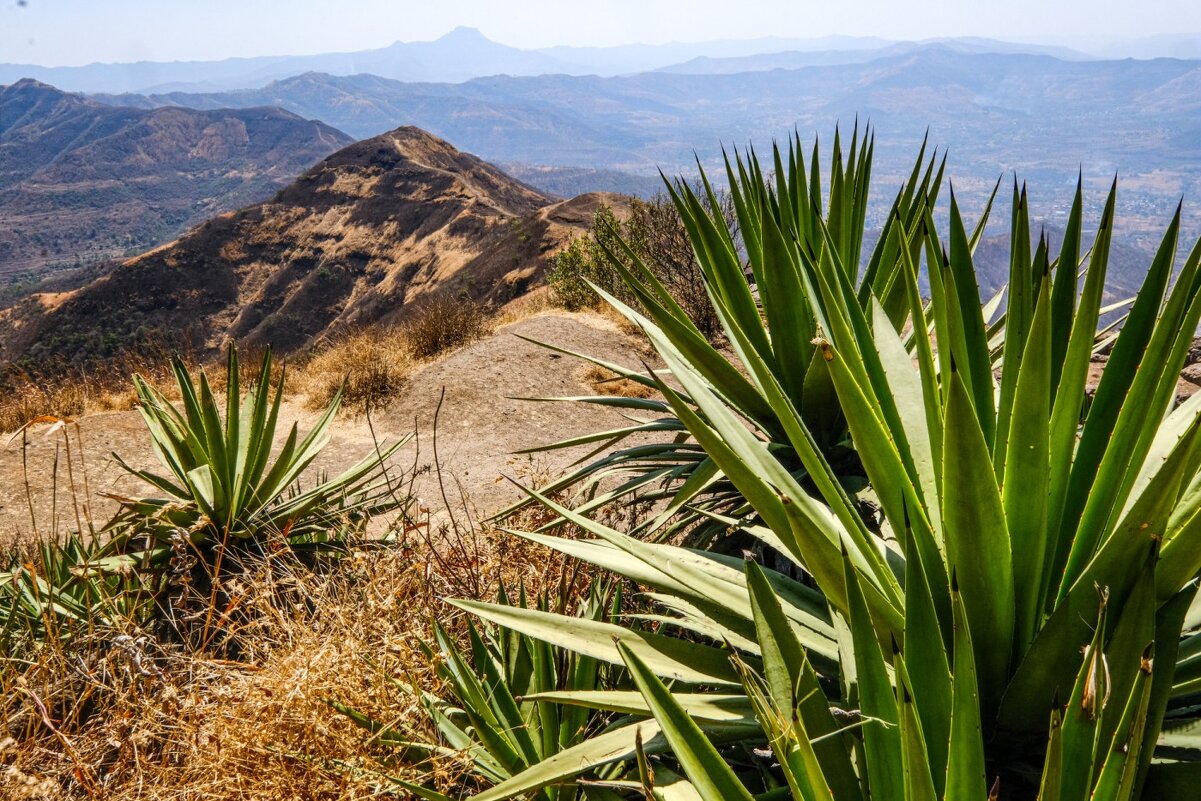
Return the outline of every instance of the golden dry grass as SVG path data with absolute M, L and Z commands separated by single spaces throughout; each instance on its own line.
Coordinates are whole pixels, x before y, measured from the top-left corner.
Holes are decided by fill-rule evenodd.
M 588 384 L 597 395 L 626 397 L 647 399 L 658 395 L 657 391 L 653 388 L 621 376 L 614 372 L 598 365 L 590 364 L 581 369 L 580 377 L 583 382 Z
M 171 397 L 177 397 L 171 366 L 172 354 L 166 351 L 151 350 L 126 353 L 110 361 L 101 369 L 84 372 L 73 369 L 35 373 L 11 367 L 0 373 L 0 432 L 14 432 L 37 417 L 50 416 L 67 419 L 98 412 L 133 409 L 136 402 L 131 376 L 140 374 Z M 224 388 L 224 367 L 220 371 L 208 370 L 216 388 Z M 193 370 L 199 363 L 192 354 L 183 354 L 184 362 Z M 258 361 L 254 360 L 250 368 L 243 361 L 242 372 L 257 371 Z
M 133 630 L 115 646 L 112 636 L 31 654 L 32 665 L 21 678 L 1 681 L 5 693 L 0 724 L 0 798 L 62 800 L 116 798 L 134 801 L 357 799 L 377 797 L 387 785 L 380 772 L 433 783 L 452 792 L 461 780 L 462 763 L 444 758 L 423 774 L 395 762 L 395 751 L 377 746 L 368 734 L 331 708 L 328 701 L 338 701 L 397 727 L 424 730 L 425 720 L 410 696 L 398 689 L 393 680 L 417 689 L 439 691 L 433 668 L 418 646 L 435 617 L 452 632 L 462 633 L 459 614 L 442 600 L 447 597 L 493 598 L 498 585 L 525 586 L 533 593 L 561 585 L 567 567 L 533 545 L 494 529 L 450 523 L 430 531 L 428 513 L 424 525 L 409 526 L 405 541 L 394 547 L 362 551 L 319 573 L 288 563 L 265 564 L 245 579 L 241 591 L 251 621 L 234 635 L 244 649 L 238 662 L 163 646 Z M 517 525 L 539 526 L 543 512 L 531 509 Z
M 343 388 L 344 408 L 355 413 L 363 413 L 384 405 L 404 387 L 415 364 L 414 357 L 407 341 L 399 332 L 367 329 L 340 338 L 326 344 L 299 367 L 297 380 L 290 386 L 306 395 L 306 405 L 312 409 L 324 409 L 332 400 L 339 388 Z
M 493 328 L 493 315 L 488 308 L 470 299 L 444 294 L 439 294 L 420 301 L 416 309 L 403 325 L 403 332 L 416 359 L 429 359 L 451 351 L 485 336 Z
M 237 589 L 251 615 L 234 637 L 244 650 L 237 661 L 162 644 L 141 631 L 105 632 L 63 648 L 52 644 L 22 657 L 30 661 L 21 672 L 0 672 L 0 798 L 64 801 L 101 798 L 161 801 L 200 799 L 260 801 L 376 798 L 389 787 L 382 773 L 430 783 L 453 796 L 465 786 L 465 759 L 445 758 L 419 771 L 398 762 L 395 749 L 381 747 L 327 703 L 333 700 L 431 740 L 435 737 L 410 695 L 399 690 L 394 681 L 417 690 L 442 691 L 431 664 L 416 643 L 431 636 L 430 621 L 437 619 L 454 634 L 463 634 L 461 613 L 443 602 L 448 596 L 493 600 L 498 585 L 524 586 L 533 594 L 560 587 L 576 569 L 532 544 L 490 528 L 451 527 L 433 531 L 411 527 L 405 544 L 383 550 L 364 550 L 321 573 L 279 563 L 250 574 Z M 533 507 L 509 525 L 532 529 L 547 521 L 545 511 Z

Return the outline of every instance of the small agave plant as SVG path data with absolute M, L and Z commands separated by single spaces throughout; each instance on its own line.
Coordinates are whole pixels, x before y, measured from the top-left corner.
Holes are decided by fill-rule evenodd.
M 140 410 L 164 473 L 135 469 L 113 454 L 121 465 L 159 491 L 153 498 L 117 498 L 123 508 L 92 541 L 75 534 L 63 545 L 45 545 L 40 566 L 15 566 L 0 578 L 0 644 L 21 633 L 25 641 L 49 637 L 63 639 L 76 629 L 130 623 L 138 625 L 173 616 L 173 598 L 183 584 L 201 591 L 206 604 L 220 598 L 219 579 L 240 569 L 242 557 L 286 551 L 302 555 L 342 551 L 373 516 L 404 512 L 409 501 L 387 476 L 385 463 L 408 439 L 379 448 L 338 476 L 302 489 L 301 477 L 328 442 L 341 397 L 339 392 L 309 433 L 301 438 L 296 423 L 279 443 L 277 433 L 283 394 L 283 374 L 272 393 L 270 350 L 264 354 L 256 381 L 243 395 L 236 349 L 230 348 L 224 414 L 204 373 L 196 383 L 180 359 L 172 364 L 182 400 L 177 407 L 140 375 L 133 377 Z
M 440 695 L 395 680 L 394 685 L 407 696 L 416 698 L 437 736 L 432 739 L 423 727 L 400 730 L 336 701 L 331 704 L 354 723 L 371 732 L 374 742 L 397 750 L 414 769 L 437 768 L 437 758 L 466 762 L 471 781 L 489 785 L 504 782 L 539 764 L 551 764 L 589 738 L 621 744 L 629 737 L 625 725 L 638 723 L 607 710 L 594 711 L 581 706 L 561 705 L 560 698 L 630 686 L 624 670 L 583 654 L 564 651 L 551 644 L 504 627 L 468 623 L 466 649 L 440 624 L 434 623 L 434 643 L 419 644 L 446 690 Z M 621 589 L 596 581 L 574 620 L 586 626 L 617 614 L 622 605 Z M 545 786 L 529 796 L 536 801 L 619 801 L 620 795 L 602 785 Z M 502 587 L 496 605 L 551 616 L 552 596 L 544 593 L 531 604 L 523 589 L 515 600 Z M 449 801 L 450 797 L 429 786 L 383 773 L 380 783 L 430 801 Z M 621 777 L 621 765 L 613 764 L 599 769 L 597 779 L 611 781 Z M 561 609 L 567 604 L 561 593 L 553 604 Z
M 136 469 L 114 454 L 121 466 L 162 493 L 160 497 L 121 500 L 125 511 L 107 526 L 120 540 L 149 537 L 152 547 L 162 547 L 172 532 L 182 531 L 193 546 L 213 548 L 221 542 L 264 546 L 271 538 L 289 546 L 335 541 L 358 529 L 371 516 L 401 505 L 384 472 L 384 462 L 407 442 L 407 437 L 370 454 L 338 476 L 300 489 L 299 478 L 329 442 L 331 426 L 342 403 L 338 392 L 308 434 L 301 438 L 295 422 L 282 443 L 276 443 L 285 374 L 271 392 L 271 351 L 265 351 L 256 381 L 243 396 L 236 348 L 229 349 L 224 415 L 203 372 L 197 385 L 179 358 L 172 363 L 183 405 L 177 407 L 140 375 L 133 377 L 140 411 L 150 434 L 154 452 L 167 473 Z
M 860 266 L 863 216 L 846 214 L 847 172 L 836 158 L 828 206 L 797 171 L 798 158 L 777 155 L 771 181 L 750 153 L 728 172 L 758 298 L 744 278 L 742 260 L 723 221 L 710 216 L 686 185 L 673 190 L 734 356 L 712 348 L 637 263 L 624 276 L 641 309 L 609 301 L 645 331 L 673 380 L 648 375 L 664 398 L 641 427 L 674 432 L 669 453 L 690 455 L 672 511 L 692 511 L 757 539 L 790 561 L 789 576 L 730 556 L 639 540 L 535 493 L 531 495 L 592 535 L 579 541 L 535 532 L 524 536 L 641 584 L 663 610 L 655 633 L 495 604 L 460 602 L 460 606 L 494 623 L 629 670 L 637 693 L 558 693 L 559 702 L 641 717 L 623 743 L 586 741 L 475 796 L 492 801 L 586 778 L 600 765 L 624 763 L 646 798 L 922 801 L 1000 798 L 1054 801 L 1198 798 L 1201 779 L 1201 606 L 1195 603 L 1201 566 L 1201 394 L 1178 404 L 1176 382 L 1201 317 L 1201 243 L 1187 254 L 1173 283 L 1181 214 L 1173 218 L 1119 331 L 1102 333 L 1103 298 L 1117 188 L 1111 191 L 1090 250 L 1083 249 L 1082 193 L 1078 187 L 1061 251 L 1031 242 L 1025 191 L 1014 188 L 1011 261 L 1004 309 L 981 303 L 973 254 L 984 220 L 971 232 L 952 196 L 948 227 L 936 227 L 930 193 L 907 183 L 867 268 Z M 856 488 L 835 465 L 829 439 L 843 427 L 866 485 Z M 699 492 L 721 481 L 740 499 L 716 509 Z M 1100 346 L 1111 348 L 1094 395 L 1088 386 L 1091 356 Z M 856 159 L 856 185 L 870 172 L 870 145 Z M 881 519 L 865 521 L 863 500 L 879 506 Z M 931 299 L 918 292 L 923 263 Z

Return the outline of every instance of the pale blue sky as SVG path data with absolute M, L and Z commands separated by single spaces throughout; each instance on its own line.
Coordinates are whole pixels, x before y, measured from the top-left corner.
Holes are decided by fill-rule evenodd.
M 267 0 L 0 0 L 0 61 L 52 66 L 107 61 L 217 59 L 226 57 L 358 50 L 385 46 L 395 41 L 430 40 L 461 24 L 480 28 L 491 39 L 514 46 L 607 45 L 635 42 L 696 41 L 767 36 L 818 37 L 832 34 L 867 35 L 895 39 L 972 35 L 1030 41 L 1104 41 L 1201 31 L 1201 2 L 1193 0 L 583 0 Z

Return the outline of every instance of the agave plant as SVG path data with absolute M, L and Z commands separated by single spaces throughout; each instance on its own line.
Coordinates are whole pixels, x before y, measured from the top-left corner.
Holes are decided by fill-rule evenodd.
M 539 533 L 523 535 L 648 586 L 665 611 L 656 635 L 478 603 L 459 604 L 489 620 L 629 669 L 639 693 L 561 695 L 562 702 L 641 714 L 667 742 L 695 797 L 731 800 L 769 791 L 800 799 L 1110 799 L 1194 797 L 1201 772 L 1196 697 L 1201 688 L 1201 637 L 1194 603 L 1201 552 L 1201 395 L 1177 405 L 1176 383 L 1201 315 L 1201 242 L 1172 282 L 1181 214 L 1172 220 L 1120 331 L 1104 338 L 1112 348 L 1094 395 L 1087 380 L 1097 346 L 1117 189 L 1111 190 L 1090 253 L 1082 264 L 1082 192 L 1078 186 L 1063 246 L 1054 258 L 1045 239 L 1031 249 L 1025 192 L 1015 185 L 1010 273 L 1004 315 L 995 321 L 980 300 L 971 235 L 952 196 L 945 243 L 924 200 L 910 216 L 894 213 L 882 239 L 893 243 L 869 273 L 890 279 L 855 283 L 854 243 L 863 236 L 839 218 L 798 215 L 793 182 L 767 183 L 753 157 L 730 176 L 759 293 L 756 303 L 726 238 L 686 189 L 676 194 L 735 359 L 705 348 L 643 271 L 626 272 L 643 311 L 609 300 L 647 333 L 674 381 L 651 376 L 672 414 L 754 514 L 741 518 L 698 509 L 784 553 L 805 580 L 800 584 L 751 563 L 633 538 L 534 494 L 594 538 L 574 542 Z M 596 764 L 634 759 L 635 743 L 623 749 L 579 745 L 555 766 L 540 765 L 476 797 L 488 801 L 571 780 Z M 848 486 L 823 446 L 824 421 L 842 418 L 867 486 Z M 755 730 L 745 741 L 771 747 L 759 764 L 737 762 L 718 711 Z M 929 304 L 918 293 L 921 259 L 929 279 Z M 874 526 L 861 513 L 862 500 L 881 508 Z M 832 409 L 808 393 L 819 385 Z
M 302 490 L 299 478 L 326 445 L 341 396 L 335 398 L 310 433 L 301 439 L 294 424 L 272 460 L 283 389 L 283 375 L 273 395 L 270 388 L 271 352 L 264 354 L 256 384 L 242 397 L 236 351 L 231 349 L 227 365 L 227 400 L 223 420 L 212 390 L 203 373 L 197 386 L 180 360 L 173 364 L 183 402 L 179 409 L 139 375 L 134 378 L 141 412 L 166 475 L 135 469 L 113 454 L 121 465 L 162 492 L 165 497 L 118 499 L 123 507 L 96 537 L 74 533 L 63 543 L 45 542 L 34 564 L 13 564 L 8 573 L 0 573 L 0 648 L 52 638 L 63 642 L 77 632 L 173 618 L 174 595 L 187 586 L 199 591 L 206 605 L 229 601 L 220 591 L 221 576 L 240 569 L 241 557 L 278 551 L 329 553 L 343 548 L 376 515 L 403 510 L 408 499 L 392 488 L 383 464 L 407 439 L 380 448 L 340 475 Z M 210 635 L 211 614 L 205 622 L 205 642 Z
M 554 764 L 560 754 L 593 737 L 593 742 L 620 741 L 627 737 L 622 725 L 630 723 L 606 712 L 557 704 L 560 694 L 592 693 L 629 684 L 622 681 L 624 672 L 588 656 L 570 652 L 504 627 L 468 625 L 466 650 L 439 623 L 434 624 L 434 644 L 421 643 L 422 650 L 449 692 L 442 696 L 396 681 L 395 685 L 407 695 L 415 694 L 437 734 L 437 742 L 429 742 L 422 731 L 400 731 L 360 711 L 336 702 L 332 705 L 358 725 L 371 732 L 376 742 L 398 749 L 414 768 L 425 766 L 431 756 L 468 760 L 472 781 L 488 786 L 504 782 L 541 763 Z M 621 592 L 598 581 L 573 620 L 592 624 L 619 613 L 622 605 Z M 543 787 L 530 797 L 545 801 L 571 801 L 578 798 L 602 801 L 619 798 L 612 790 L 594 784 L 587 787 Z M 551 615 L 549 596 L 541 595 L 531 608 L 523 589 L 514 603 L 501 587 L 497 606 Z M 433 789 L 391 776 L 388 782 L 417 796 L 435 801 L 450 798 Z M 617 779 L 619 764 L 600 771 L 599 779 Z
M 115 453 L 114 458 L 127 470 L 162 492 L 163 497 L 120 499 L 125 509 L 108 527 L 118 545 L 149 536 L 152 548 L 165 548 L 172 534 L 183 531 L 190 544 L 202 549 L 237 542 L 264 545 L 271 537 L 291 546 L 333 542 L 360 528 L 372 515 L 404 506 L 384 474 L 384 463 L 408 438 L 375 450 L 341 474 L 301 490 L 299 478 L 329 442 L 331 426 L 340 407 L 341 393 L 337 393 L 308 434 L 301 438 L 295 422 L 274 456 L 285 375 L 281 374 L 275 393 L 271 392 L 271 351 L 265 351 L 255 384 L 242 396 L 237 351 L 231 347 L 227 361 L 225 418 L 203 371 L 198 386 L 181 360 L 172 362 L 183 405 L 178 408 L 141 376 L 133 377 L 140 411 L 151 437 L 151 445 L 167 474 L 132 468 Z
M 62 543 L 48 542 L 39 543 L 35 561 L 23 562 L 15 555 L 10 555 L 9 571 L 0 573 L 0 656 L 7 658 L 20 653 L 28 655 L 32 644 L 48 640 L 67 642 L 77 635 L 101 627 L 115 628 L 144 621 L 152 594 L 138 577 L 128 571 L 116 570 L 117 564 L 108 564 L 100 554 L 103 545 L 78 533 L 70 533 Z
M 848 428 L 829 376 L 813 338 L 825 316 L 825 300 L 797 264 L 802 255 L 811 262 L 830 247 L 829 265 L 861 316 L 871 314 L 871 303 L 880 303 L 891 326 L 899 333 L 908 319 L 908 293 L 900 250 L 907 247 L 910 261 L 919 260 L 929 210 L 938 201 L 945 163 L 923 145 L 909 176 L 895 196 L 883 228 L 866 260 L 862 256 L 875 137 L 856 129 L 845 154 L 837 131 L 833 143 L 828 196 L 823 194 L 819 145 L 815 142 L 808 164 L 798 135 L 790 141 L 786 153 L 773 149 L 774 184 L 769 182 L 753 152 L 726 163 L 737 238 L 723 214 L 712 210 L 724 207 L 705 175 L 695 190 L 683 180 L 667 187 L 695 248 L 706 289 L 738 326 L 741 336 L 728 338 L 734 348 L 749 347 L 774 370 L 781 392 L 806 423 L 816 446 L 845 485 L 856 487 L 863 473 L 856 452 L 848 446 Z M 546 489 L 550 492 L 576 488 L 583 512 L 622 502 L 667 501 L 664 513 L 643 522 L 640 532 L 664 538 L 690 528 L 695 541 L 706 543 L 728 527 L 721 518 L 753 516 L 754 510 L 665 400 L 601 396 L 536 399 L 601 405 L 627 410 L 633 425 L 530 448 L 534 452 L 593 444 L 596 448 L 580 468 Z M 623 276 L 636 308 L 670 316 L 674 344 L 683 356 L 713 371 L 729 404 L 769 441 L 779 460 L 802 483 L 806 470 L 789 438 L 788 425 L 754 382 L 716 351 L 652 268 L 615 235 L 596 246 L 607 253 L 615 271 Z M 537 344 L 586 360 L 648 387 L 656 386 L 653 376 L 546 343 Z M 666 441 L 623 443 L 665 433 L 674 437 Z M 971 239 L 977 242 L 988 216 L 987 209 Z M 706 420 L 706 411 L 691 403 L 691 411 Z M 790 260 L 794 269 L 779 270 L 780 259 Z M 796 301 L 808 292 L 814 305 Z M 749 261 L 750 285 L 743 267 Z

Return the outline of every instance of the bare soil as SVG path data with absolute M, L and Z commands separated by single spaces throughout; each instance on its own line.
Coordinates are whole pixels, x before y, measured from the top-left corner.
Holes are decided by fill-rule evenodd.
M 418 436 L 395 457 L 398 468 L 418 467 L 414 491 L 430 509 L 444 509 L 434 458 L 434 423 L 437 415 L 437 460 L 451 507 L 460 514 L 464 497 L 477 520 L 519 499 L 523 492 L 507 478 L 529 485 L 560 474 L 588 450 L 581 448 L 517 457 L 515 451 L 622 424 L 624 418 L 611 410 L 574 404 L 532 402 L 522 398 L 596 395 L 582 362 L 520 339 L 519 335 L 635 367 L 646 357 L 643 344 L 605 317 L 590 313 L 551 312 L 508 325 L 436 362 L 420 367 L 392 404 L 368 416 L 342 417 L 335 423 L 329 445 L 303 480 L 312 482 L 322 470 L 332 474 L 358 461 L 380 441 L 392 441 L 414 430 Z M 40 426 L 0 448 L 0 543 L 31 536 L 61 534 L 89 517 L 100 527 L 118 507 L 108 495 L 135 496 L 151 489 L 123 470 L 111 454 L 117 452 L 132 466 L 158 470 L 142 420 L 136 411 L 91 414 L 66 427 L 71 447 L 69 468 L 63 430 Z M 288 398 L 281 419 L 297 422 L 303 432 L 318 415 L 305 408 L 304 397 Z

